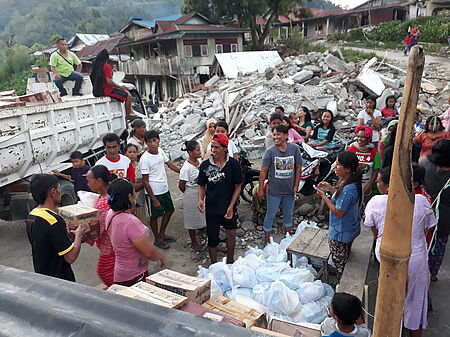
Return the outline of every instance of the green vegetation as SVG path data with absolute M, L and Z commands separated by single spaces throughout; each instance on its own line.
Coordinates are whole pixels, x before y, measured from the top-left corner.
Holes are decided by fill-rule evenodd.
M 30 47 L 35 43 L 47 45 L 50 37 L 56 34 L 69 38 L 76 33 L 90 33 L 109 34 L 119 30 L 133 17 L 148 20 L 154 18 L 172 15 L 180 12 L 182 0 L 99 0 L 0 0 L 0 39 L 3 45 L 7 45 L 5 41 L 10 41 L 14 45 L 24 45 Z
M 421 25 L 421 32 L 420 41 L 422 42 L 447 44 L 447 39 L 450 35 L 450 17 L 422 17 L 420 18 L 403 22 L 399 21 L 391 21 L 380 24 L 373 29 L 369 31 L 364 32 L 362 28 L 353 29 L 345 34 L 338 33 L 334 33 L 332 38 L 335 40 L 358 41 L 364 41 L 368 40 L 371 43 L 377 43 L 382 42 L 386 44 L 393 43 L 402 44 L 409 27 Z
M 368 60 L 374 57 L 379 58 L 374 52 L 364 52 L 351 49 L 347 49 L 343 48 L 341 49 L 342 55 L 343 55 L 346 62 L 352 62 L 356 63 L 361 61 L 364 60 Z
M 11 47 L 6 49 L 2 55 L 3 61 L 0 66 L 0 91 L 15 89 L 18 95 L 24 94 L 26 90 L 27 78 L 31 75 L 30 66 L 30 57 L 29 55 L 30 49 L 21 45 L 20 47 Z

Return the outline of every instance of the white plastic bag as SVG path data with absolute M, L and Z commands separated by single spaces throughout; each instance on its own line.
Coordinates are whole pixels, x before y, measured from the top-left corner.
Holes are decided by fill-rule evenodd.
M 319 280 L 315 280 L 317 281 L 304 283 L 298 287 L 297 292 L 299 298 L 302 304 L 313 302 L 320 299 L 322 296 L 324 292 L 324 287 L 323 283 Z
M 295 239 L 295 236 L 293 236 L 288 233 L 286 233 L 286 235 L 284 239 L 282 239 L 279 245 L 280 252 L 281 251 L 286 251 L 286 250 L 289 246 Z
M 235 287 L 252 288 L 259 282 L 257 278 L 254 270 L 248 266 L 243 263 L 244 259 L 240 256 L 233 264 L 231 268 L 232 272 L 233 283 Z
M 249 254 L 253 254 L 259 257 L 264 256 L 266 256 L 265 255 L 264 251 L 255 246 L 255 247 L 248 246 L 248 250 L 245 252 L 244 256 L 251 255 Z
M 300 312 L 294 318 L 295 321 L 305 321 L 309 323 L 320 323 L 326 318 L 328 314 L 328 310 L 321 303 L 317 301 L 318 302 L 313 302 L 302 305 Z
M 268 298 L 268 307 L 269 311 L 286 315 L 291 316 L 297 314 L 300 310 L 302 306 L 296 293 L 296 292 L 288 288 L 282 281 L 276 281 L 272 283 L 267 296 Z
M 212 276 L 217 284 L 221 289 L 222 290 L 222 294 L 232 289 L 233 288 L 232 273 L 230 266 L 223 262 L 218 262 L 210 266 L 209 271 Z
M 266 307 L 268 306 L 268 300 L 267 293 L 270 287 L 270 283 L 258 283 L 253 289 L 251 298 L 262 305 Z
M 263 250 L 265 254 L 269 257 L 271 256 L 278 255 L 280 252 L 280 245 L 276 242 L 274 241 L 272 237 L 270 237 L 270 243 L 266 245 L 264 249 Z
M 252 295 L 252 289 L 250 288 L 238 288 L 236 287 L 230 290 L 225 293 L 225 296 L 232 300 L 236 300 L 239 296 L 244 297 L 251 297 Z
M 271 263 L 265 262 L 267 263 L 262 264 L 258 270 L 257 269 L 256 275 L 259 281 L 262 282 L 272 282 L 276 280 L 280 277 L 282 271 L 288 267 L 288 263 Z
M 258 256 L 254 254 L 247 254 L 243 259 L 243 265 L 245 265 L 249 267 L 255 271 L 257 271 L 263 262 L 263 260 Z
M 302 283 L 314 281 L 314 277 L 310 271 L 306 269 L 288 268 L 283 271 L 279 279 L 282 282 L 288 287 L 293 290 L 297 290 Z
M 324 288 L 324 293 L 322 297 L 321 297 L 319 301 L 327 308 L 329 308 L 331 304 L 332 297 L 334 296 L 334 291 L 332 287 L 328 284 L 325 283 L 323 284 Z
M 80 203 L 85 206 L 93 208 L 96 208 L 96 204 L 100 196 L 99 194 L 87 191 L 78 191 L 77 193 L 79 200 L 80 198 L 79 203 Z

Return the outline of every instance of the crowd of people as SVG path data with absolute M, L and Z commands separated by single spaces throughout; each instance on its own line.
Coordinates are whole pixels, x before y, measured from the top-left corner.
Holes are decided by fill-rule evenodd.
M 159 261 L 162 267 L 167 261 L 159 249 L 168 249 L 177 238 L 166 233 L 175 209 L 169 188 L 166 167 L 179 174 L 178 188 L 183 194 L 183 220 L 194 251 L 204 250 L 198 232 L 205 233 L 211 263 L 217 262 L 221 227 L 226 233 L 226 263 L 233 263 L 238 222 L 238 201 L 243 179 L 236 144 L 229 138 L 227 122 L 213 119 L 206 121 L 207 130 L 201 141 L 188 141 L 182 146 L 188 157 L 180 169 L 161 148 L 158 130 L 148 130 L 144 120 L 134 119 L 131 135 L 121 153 L 121 140 L 117 134 L 106 134 L 103 138 L 105 156 L 99 159 L 93 167 L 86 165 L 80 152 L 74 152 L 71 156 L 72 167 L 70 176 L 56 171 L 51 174 L 36 174 L 31 181 L 31 192 L 38 205 L 30 214 L 27 224 L 27 231 L 32 247 L 35 272 L 75 281 L 70 265 L 78 258 L 83 237 L 80 227 L 73 232 L 74 240 L 70 238 L 63 219 L 57 214 L 57 207 L 61 200 L 59 178 L 73 180 L 76 191 L 89 190 L 98 194 L 96 207 L 99 211 L 100 235 L 94 242 L 86 242 L 99 248 L 97 275 L 107 287 L 114 283 L 129 286 L 145 278 L 148 274 L 149 261 Z M 395 106 L 395 97 L 389 95 L 382 110 L 376 109 L 376 97 L 368 96 L 356 120 L 355 141 L 337 156 L 335 170 L 338 181 L 335 186 L 323 180 L 316 185 L 317 193 L 329 210 L 329 245 L 332 258 L 340 281 L 351 251 L 352 243 L 361 232 L 361 223 L 371 228 L 376 242 L 375 254 L 378 260 L 384 226 L 390 177 L 399 113 Z M 430 116 L 423 127 L 419 124 L 415 128 L 420 131 L 415 137 L 412 156 L 414 188 L 416 192 L 411 243 L 412 247 L 404 312 L 404 325 L 412 336 L 420 336 L 427 323 L 429 281 L 437 281 L 438 272 L 443 260 L 450 230 L 450 138 L 448 128 L 438 116 Z M 285 233 L 292 233 L 292 217 L 302 171 L 302 146 L 308 146 L 323 151 L 329 151 L 336 145 L 338 131 L 333 124 L 334 114 L 331 110 L 317 111 L 318 123 L 314 126 L 311 112 L 305 107 L 300 107 L 297 112 L 286 115 L 281 105 L 270 117 L 256 198 L 265 205 L 263 225 L 264 243 L 268 243 L 276 216 L 281 214 Z M 332 304 L 335 324 L 326 323 L 324 327 L 328 334 L 354 328 L 357 320 L 342 308 L 360 306 L 352 297 L 337 297 Z M 103 62 L 103 84 L 115 86 L 107 80 L 109 71 Z M 150 243 L 149 225 L 155 241 Z M 362 329 L 361 336 L 367 335 Z

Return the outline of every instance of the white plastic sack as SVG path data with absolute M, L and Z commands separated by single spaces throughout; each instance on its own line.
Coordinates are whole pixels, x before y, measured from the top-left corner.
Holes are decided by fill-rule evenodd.
M 310 323 L 321 323 L 328 315 L 328 310 L 319 302 L 312 302 L 310 303 L 304 304 L 301 308 L 300 312 L 294 317 L 294 321 L 299 322 L 304 321 Z
M 268 297 L 268 309 L 273 312 L 291 316 L 297 314 L 300 310 L 302 306 L 295 291 L 288 288 L 283 282 L 279 281 L 272 282 L 272 284 L 267 295 Z
M 270 243 L 266 245 L 264 249 L 263 250 L 265 254 L 269 257 L 271 256 L 278 255 L 280 252 L 280 245 L 276 242 L 274 241 L 272 237 L 270 237 Z
M 302 283 L 314 281 L 314 277 L 312 273 L 308 270 L 303 268 L 302 269 L 292 268 L 288 268 L 290 269 L 285 269 L 281 274 L 279 280 L 285 284 L 288 287 L 293 290 L 297 290 Z
M 217 284 L 221 289 L 222 290 L 222 294 L 232 289 L 233 288 L 232 273 L 230 266 L 223 262 L 218 262 L 210 266 L 209 271 L 212 276 Z
M 268 300 L 267 293 L 270 287 L 270 283 L 261 283 L 256 285 L 253 289 L 251 298 L 262 305 L 266 307 L 268 306 Z
M 306 143 L 302 143 L 301 145 L 308 155 L 312 158 L 326 158 L 328 155 L 328 153 L 324 151 L 317 150 L 312 147 Z
M 77 193 L 79 200 L 80 198 L 79 203 L 80 203 L 85 206 L 93 208 L 96 208 L 96 204 L 100 196 L 99 194 L 87 191 L 78 191 Z
M 286 235 L 284 239 L 282 239 L 279 245 L 280 251 L 286 251 L 286 250 L 289 246 L 295 239 L 295 236 L 293 236 L 288 233 L 286 233 Z
M 251 297 L 252 295 L 252 289 L 250 288 L 233 288 L 233 289 L 226 292 L 225 295 L 227 297 L 232 300 L 237 300 L 237 299 L 239 296 L 244 297 Z
M 243 259 L 243 265 L 247 266 L 254 270 L 256 272 L 259 268 L 263 262 L 263 261 L 261 258 L 254 254 L 247 254 Z
M 324 287 L 323 283 L 319 280 L 316 281 L 304 283 L 299 286 L 297 290 L 297 293 L 300 300 L 302 304 L 304 304 L 312 302 L 320 299 L 322 296 L 324 292 Z
M 233 283 L 235 287 L 252 288 L 259 282 L 257 278 L 254 270 L 243 263 L 244 259 L 240 256 L 233 264 L 231 268 L 232 272 Z
M 286 263 L 271 263 L 265 262 L 267 263 L 262 264 L 258 270 L 257 269 L 256 275 L 259 281 L 262 282 L 272 282 L 276 280 L 280 277 L 282 271 L 288 267 L 290 266 Z
M 258 248 L 259 247 L 252 247 L 248 246 L 248 250 L 246 251 L 244 255 L 245 257 L 251 254 L 253 254 L 259 257 L 264 256 L 265 254 L 263 250 Z
M 323 284 L 324 288 L 324 293 L 322 297 L 321 297 L 319 301 L 327 308 L 329 308 L 331 304 L 332 298 L 334 295 L 334 291 L 332 287 L 328 284 L 325 283 Z

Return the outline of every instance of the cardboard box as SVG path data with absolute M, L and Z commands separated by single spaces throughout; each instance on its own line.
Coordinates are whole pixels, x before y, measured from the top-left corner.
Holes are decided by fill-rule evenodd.
M 262 333 L 269 336 L 280 337 L 289 337 L 291 336 L 287 335 L 276 332 L 261 328 L 257 327 L 251 327 L 251 330 L 258 333 Z
M 165 269 L 155 274 L 148 276 L 146 280 L 148 283 L 186 297 L 191 301 L 200 304 L 202 304 L 210 298 L 211 284 L 211 280 L 198 278 L 190 276 L 167 269 Z
M 267 326 L 267 319 L 265 314 L 247 306 L 241 304 L 235 301 L 229 299 L 221 295 L 216 295 L 202 305 L 215 312 L 218 312 L 242 321 L 245 323 L 246 328 L 250 328 L 253 326 L 264 328 L 268 327 Z
M 306 324 L 293 323 L 274 318 L 270 321 L 269 330 L 291 336 L 312 337 L 321 337 L 320 329 L 320 325 L 316 324 L 310 324 L 304 323 Z
M 201 305 L 191 301 L 189 301 L 179 310 L 190 313 L 213 320 L 223 322 L 229 323 L 241 327 L 245 327 L 245 323 L 241 321 L 230 316 L 228 316 L 218 312 L 215 312 Z
M 148 302 L 169 308 L 179 308 L 183 306 L 188 300 L 185 296 L 182 296 L 149 284 L 145 282 L 139 282 L 131 287 L 123 290 L 119 290 L 117 294 L 128 296 L 126 294 L 130 292 L 134 292 L 134 294 L 138 294 L 133 298 L 141 299 Z
M 116 284 L 112 284 L 107 290 L 107 292 L 117 293 L 122 290 L 127 289 L 128 289 L 128 287 Z
M 88 207 L 81 204 L 68 205 L 70 206 L 59 207 L 58 210 L 59 215 L 65 220 L 69 232 L 75 229 L 79 226 L 83 227 L 85 232 L 84 236 L 83 241 L 90 241 L 99 237 L 100 235 L 100 231 L 98 214 L 98 210 L 94 208 Z

